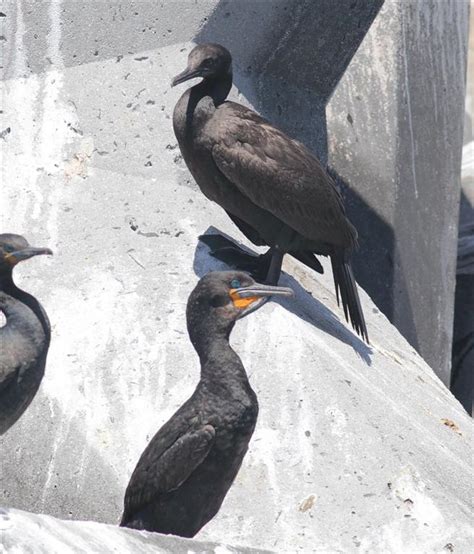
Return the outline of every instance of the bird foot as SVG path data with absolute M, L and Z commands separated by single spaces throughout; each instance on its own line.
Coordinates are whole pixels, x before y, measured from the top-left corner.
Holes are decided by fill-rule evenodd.
M 266 277 L 268 269 L 268 258 L 266 254 L 262 255 L 251 254 L 240 247 L 232 241 L 220 235 L 203 235 L 198 238 L 207 245 L 211 249 L 210 254 L 213 258 L 217 259 L 225 263 L 231 267 L 250 273 L 252 277 L 258 281 L 262 282 Z

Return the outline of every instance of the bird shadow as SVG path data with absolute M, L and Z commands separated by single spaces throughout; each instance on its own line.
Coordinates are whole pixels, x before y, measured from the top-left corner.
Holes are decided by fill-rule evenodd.
M 340 321 L 335 314 L 309 292 L 293 277 L 282 270 L 280 284 L 289 287 L 294 291 L 295 295 L 292 299 L 274 298 L 273 301 L 279 304 L 288 311 L 319 329 L 353 348 L 357 354 L 368 366 L 372 365 L 371 356 L 373 352 L 371 348 L 360 339 Z M 211 271 L 219 271 L 228 270 L 229 266 L 223 262 L 211 256 L 209 247 L 199 240 L 195 250 L 193 265 L 194 272 L 200 278 Z M 259 254 L 214 227 L 210 225 L 204 235 L 220 235 L 250 255 L 256 256 Z

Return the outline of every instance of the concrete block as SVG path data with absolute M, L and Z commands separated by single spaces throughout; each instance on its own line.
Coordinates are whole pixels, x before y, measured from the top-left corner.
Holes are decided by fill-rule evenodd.
M 24 554 L 77 554 L 81 553 L 94 554 L 118 553 L 123 554 L 228 554 L 264 554 L 270 552 L 242 547 L 234 547 L 227 545 L 179 538 L 125 529 L 93 522 L 80 521 L 72 522 L 41 515 L 9 509 L 0 509 L 0 530 L 2 534 L 2 545 L 6 552 L 20 552 Z
M 469 413 L 473 416 L 474 378 L 474 134 L 473 130 L 474 102 L 474 11 L 471 11 L 470 18 L 471 29 L 469 46 L 467 84 L 465 110 L 464 141 L 462 171 L 461 198 L 459 217 L 459 232 L 454 321 L 452 363 L 451 389 Z
M 427 1 L 386 1 L 340 82 L 327 108 L 330 162 L 345 183 L 349 215 L 359 230 L 361 247 L 355 260 L 356 274 L 360 284 L 369 292 L 378 306 L 437 373 L 449 387 L 453 320 L 456 256 L 468 18 L 468 3 L 456 0 L 441 2 Z

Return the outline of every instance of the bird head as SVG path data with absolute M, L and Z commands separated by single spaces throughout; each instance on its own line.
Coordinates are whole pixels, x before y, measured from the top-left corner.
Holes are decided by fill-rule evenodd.
M 171 82 L 172 87 L 196 77 L 201 77 L 205 79 L 210 79 L 231 73 L 232 58 L 230 52 L 221 45 L 212 43 L 207 43 L 198 45 L 191 51 L 188 57 L 188 64 L 186 69 L 175 77 Z
M 294 294 L 292 289 L 285 287 L 264 285 L 256 282 L 245 272 L 236 271 L 210 272 L 200 280 L 188 299 L 187 310 L 187 322 L 191 340 L 199 334 L 216 331 L 228 335 L 235 322 L 260 308 L 273 296 L 279 296 L 288 297 Z
M 52 255 L 52 251 L 48 248 L 39 248 L 30 246 L 24 237 L 14 234 L 0 234 L 0 271 L 5 271 L 10 272 L 13 267 L 19 262 L 30 258 L 37 255 Z

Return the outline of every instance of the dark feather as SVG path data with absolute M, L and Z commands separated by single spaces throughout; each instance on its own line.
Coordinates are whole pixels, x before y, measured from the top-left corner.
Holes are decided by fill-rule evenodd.
M 130 516 L 140 511 L 158 495 L 173 491 L 183 483 L 202 462 L 209 452 L 215 437 L 215 429 L 210 425 L 205 425 L 200 429 L 188 432 L 182 435 L 166 449 L 161 452 L 156 443 L 157 437 L 153 438 L 152 446 L 144 451 L 132 476 L 126 491 L 124 503 L 125 507 L 121 523 L 122 527 L 126 524 Z M 162 429 L 157 433 L 165 435 L 166 430 Z M 147 488 L 143 487 L 143 482 L 147 482 Z
M 269 212 L 306 238 L 350 248 L 354 245 L 358 234 L 345 216 L 342 199 L 333 181 L 318 161 L 304 145 L 292 139 L 247 108 L 231 102 L 225 102 L 216 111 L 208 130 L 212 148 L 212 156 L 217 167 L 231 183 L 235 185 L 245 197 L 261 208 Z
M 313 253 L 308 251 L 292 251 L 288 253 L 308 267 L 321 274 L 323 274 L 324 270 L 321 264 Z
M 346 321 L 350 322 L 356 332 L 369 344 L 369 339 L 366 325 L 355 280 L 350 262 L 346 260 L 343 253 L 337 252 L 331 256 L 331 260 L 337 301 L 338 306 L 341 300 Z

